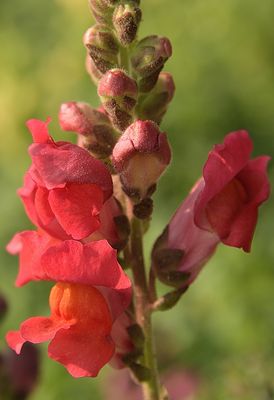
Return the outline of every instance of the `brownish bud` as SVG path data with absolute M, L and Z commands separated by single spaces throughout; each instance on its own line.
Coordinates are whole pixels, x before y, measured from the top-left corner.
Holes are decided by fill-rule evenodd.
M 134 205 L 133 210 L 133 214 L 139 219 L 146 219 L 150 217 L 153 211 L 153 200 L 150 198 L 148 197 L 144 199 L 139 203 Z
M 151 35 L 141 40 L 136 47 L 131 58 L 132 67 L 139 78 L 138 83 L 139 90 L 142 92 L 147 92 L 151 90 L 155 85 L 158 79 L 158 77 L 164 65 L 167 60 L 172 54 L 172 47 L 169 39 L 155 35 Z
M 114 10 L 114 6 L 118 3 L 119 0 L 89 0 L 89 4 L 94 17 L 98 23 L 104 23 L 109 24 L 111 21 L 112 15 Z
M 87 52 L 86 61 L 86 69 L 92 80 L 96 86 L 103 75 L 97 68 L 93 61 L 88 53 Z
M 160 124 L 164 115 L 166 112 L 169 104 L 174 96 L 175 88 L 174 82 L 171 74 L 165 72 L 161 72 L 159 76 L 156 84 L 150 93 L 145 95 L 140 96 L 138 100 L 138 105 L 136 110 L 138 115 L 141 119 L 149 119 L 154 121 L 158 124 Z
M 118 58 L 119 46 L 111 30 L 107 27 L 103 25 L 97 24 L 87 30 L 83 38 L 84 44 L 87 48 L 90 56 L 96 68 L 102 73 L 104 73 L 118 65 Z
M 81 146 L 85 148 L 98 158 L 104 158 L 109 157 L 116 142 L 116 136 L 117 134 L 114 130 L 106 114 L 101 111 L 92 108 L 89 104 L 82 102 L 68 102 L 62 104 L 59 113 L 59 122 L 62 129 L 66 131 L 72 131 L 82 135 Z
M 136 103 L 138 94 L 138 90 L 136 81 L 129 77 L 123 70 L 118 69 L 114 69 L 107 72 L 100 81 L 98 87 L 98 95 L 100 96 L 102 103 L 114 126 L 121 131 L 123 131 L 132 123 L 132 113 Z
M 123 46 L 126 46 L 133 42 L 136 36 L 139 24 L 141 20 L 142 15 L 141 10 L 138 6 L 139 2 L 133 1 L 127 1 L 122 4 L 119 4 L 115 9 L 113 16 L 113 23 L 118 39 Z

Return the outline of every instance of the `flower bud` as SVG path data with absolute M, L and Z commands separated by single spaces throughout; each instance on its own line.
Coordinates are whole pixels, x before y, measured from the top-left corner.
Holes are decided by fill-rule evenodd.
M 167 139 L 166 134 L 161 132 L 156 124 L 151 121 L 146 121 L 138 120 L 129 126 L 114 147 L 112 157 L 113 164 L 120 177 L 124 192 L 137 203 L 150 196 L 152 191 L 151 188 L 155 188 L 155 184 L 169 163 L 171 158 L 171 151 Z
M 105 74 L 100 81 L 98 87 L 98 94 L 100 97 L 103 105 L 111 120 L 114 127 L 122 131 L 123 131 L 132 123 L 132 112 L 135 106 L 137 100 L 138 92 L 136 81 L 131 78 L 123 71 L 119 69 L 113 69 Z
M 87 53 L 86 60 L 86 69 L 92 80 L 97 87 L 99 81 L 103 75 L 98 69 L 91 58 L 89 54 L 90 53 Z
M 172 55 L 172 47 L 169 39 L 155 35 L 151 35 L 146 37 L 139 42 L 136 47 L 131 58 L 132 67 L 139 78 L 138 83 L 139 90 L 142 92 L 147 92 L 151 90 L 155 85 L 158 79 L 159 74 L 168 58 Z
M 98 24 L 88 29 L 83 38 L 84 44 L 87 48 L 92 59 L 97 69 L 102 73 L 104 73 L 110 69 L 115 67 L 118 63 L 118 55 L 119 49 L 118 44 L 110 29 L 108 27 Z
M 139 101 L 138 99 L 137 113 L 140 119 L 149 119 L 154 121 L 158 124 L 160 124 L 165 113 L 166 113 L 168 106 L 172 99 L 174 95 L 175 87 L 172 75 L 166 72 L 161 72 L 158 79 L 157 83 L 149 94 L 140 96 Z
M 89 0 L 90 7 L 95 19 L 99 23 L 104 23 L 109 24 L 113 13 L 115 4 L 120 0 Z
M 116 141 L 116 134 L 106 114 L 101 111 L 92 108 L 89 104 L 82 102 L 68 102 L 61 105 L 59 116 L 59 122 L 62 129 L 66 131 L 73 131 L 83 136 L 81 142 L 83 147 L 99 158 L 105 158 L 110 156 Z
M 136 36 L 139 24 L 141 20 L 142 15 L 141 10 L 138 6 L 139 2 L 133 1 L 128 1 L 123 4 L 119 4 L 115 9 L 113 16 L 113 23 L 118 39 L 123 46 L 126 46 L 133 42 Z

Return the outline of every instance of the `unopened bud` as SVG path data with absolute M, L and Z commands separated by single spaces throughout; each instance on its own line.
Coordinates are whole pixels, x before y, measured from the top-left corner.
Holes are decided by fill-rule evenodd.
M 98 69 L 91 58 L 89 54 L 90 53 L 87 53 L 85 66 L 86 64 L 86 69 L 92 80 L 96 86 L 103 75 Z
M 98 158 L 104 158 L 109 157 L 116 142 L 116 134 L 106 114 L 98 110 L 92 108 L 89 104 L 82 102 L 68 102 L 62 104 L 59 113 L 59 122 L 62 129 L 66 131 L 72 131 L 84 136 L 81 141 L 82 147 L 85 148 Z
M 134 205 L 133 210 L 133 214 L 139 219 L 146 219 L 150 217 L 153 211 L 153 200 L 149 197 L 148 197 L 144 199 L 139 203 Z
M 138 87 L 141 92 L 147 92 L 151 90 L 155 85 L 158 79 L 158 77 L 164 65 L 167 60 L 172 54 L 172 47 L 169 39 L 155 35 L 151 35 L 141 40 L 136 47 L 131 58 L 132 66 L 135 72 L 138 76 Z
M 96 21 L 100 23 L 104 23 L 109 24 L 111 20 L 114 9 L 113 7 L 117 4 L 119 0 L 89 0 L 90 7 Z
M 151 187 L 155 187 L 155 184 L 168 165 L 171 159 L 171 151 L 165 133 L 162 133 L 154 122 L 138 120 L 128 127 L 115 146 L 113 150 L 112 157 L 113 164 L 120 177 L 124 192 L 137 203 L 148 197 L 148 193 L 151 193 Z
M 116 67 L 118 64 L 118 57 L 119 47 L 117 42 L 114 36 L 109 28 L 103 25 L 98 24 L 88 29 L 83 38 L 84 44 L 87 48 L 90 56 L 94 64 L 98 70 L 102 73 L 104 73 L 110 69 Z
M 118 39 L 123 46 L 126 46 L 133 42 L 136 36 L 139 24 L 141 20 L 142 15 L 141 10 L 138 6 L 139 2 L 133 1 L 127 1 L 123 4 L 119 4 L 115 9 L 113 16 L 113 23 Z
M 123 71 L 119 69 L 114 69 L 107 72 L 100 81 L 98 87 L 98 95 L 100 96 L 102 103 L 112 122 L 113 126 L 122 131 L 123 131 L 132 123 L 132 113 L 137 100 L 138 92 L 136 81 L 131 78 Z
M 164 115 L 166 112 L 169 104 L 174 96 L 175 88 L 174 82 L 171 74 L 165 72 L 161 72 L 158 79 L 157 83 L 149 94 L 143 95 L 139 97 L 138 104 L 136 111 L 140 119 L 149 119 L 154 121 L 158 124 L 160 124 Z

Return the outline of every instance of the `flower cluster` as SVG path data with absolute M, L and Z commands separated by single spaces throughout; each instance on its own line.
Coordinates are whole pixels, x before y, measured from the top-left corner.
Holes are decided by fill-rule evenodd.
M 18 192 L 26 211 L 36 230 L 17 233 L 6 247 L 10 253 L 19 255 L 19 272 L 15 284 L 20 287 L 31 281 L 54 281 L 49 297 L 50 315 L 46 317 L 37 316 L 25 320 L 17 331 L 10 331 L 7 335 L 8 345 L 19 354 L 25 342 L 37 343 L 49 341 L 48 355 L 63 365 L 73 377 L 95 376 L 107 362 L 119 368 L 128 365 L 139 381 L 149 381 L 155 362 L 148 359 L 153 353 L 149 336 L 151 312 L 156 309 L 169 309 L 195 279 L 220 242 L 249 252 L 258 216 L 258 207 L 268 198 L 270 189 L 266 169 L 269 157 L 263 156 L 251 159 L 252 141 L 246 131 L 232 132 L 225 137 L 223 144 L 217 145 L 210 151 L 201 177 L 178 209 L 153 247 L 151 271 L 148 278 L 142 251 L 142 237 L 149 224 L 153 209 L 152 197 L 159 179 L 171 162 L 171 151 L 167 135 L 158 127 L 173 97 L 175 88 L 172 76 L 161 69 L 173 52 L 168 38 L 152 35 L 138 41 L 136 36 L 141 18 L 139 0 L 90 0 L 90 6 L 97 23 L 86 32 L 84 40 L 88 55 L 87 70 L 97 86 L 102 106 L 96 109 L 86 103 L 74 101 L 61 104 L 59 119 L 62 130 L 76 132 L 78 139 L 77 145 L 64 141 L 55 142 L 48 132 L 49 121 L 30 120 L 27 124 L 34 140 L 28 149 L 32 163 L 25 176 L 23 186 Z M 177 289 L 158 299 L 155 286 L 158 280 Z M 131 269 L 134 285 L 123 270 Z
M 113 204 L 111 175 L 102 162 L 92 157 L 86 150 L 67 142 L 54 142 L 48 133 L 47 124 L 33 119 L 27 123 L 34 140 L 29 150 L 32 160 L 32 164 L 25 177 L 24 187 L 18 191 L 30 220 L 37 226 L 37 231 L 26 231 L 16 234 L 9 244 L 7 249 L 11 254 L 20 254 L 20 267 L 16 282 L 16 286 L 21 286 L 32 280 L 49 280 L 55 282 L 50 294 L 49 300 L 51 313 L 50 317 L 37 317 L 31 318 L 22 323 L 19 331 L 8 332 L 7 339 L 9 345 L 19 353 L 23 344 L 27 341 L 34 343 L 38 343 L 50 340 L 49 356 L 65 365 L 69 372 L 75 377 L 88 376 L 95 376 L 103 365 L 110 361 L 115 352 L 115 339 L 112 335 L 112 329 L 120 315 L 125 311 L 131 301 L 131 284 L 117 260 L 116 251 L 110 245 L 119 236 L 113 217 L 117 212 Z M 105 230 L 101 223 L 100 216 L 102 212 L 108 215 L 109 226 Z

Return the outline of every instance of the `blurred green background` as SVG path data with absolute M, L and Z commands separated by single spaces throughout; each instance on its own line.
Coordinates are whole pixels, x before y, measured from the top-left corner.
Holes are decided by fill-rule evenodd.
M 165 68 L 172 73 L 176 83 L 176 95 L 162 126 L 168 133 L 173 149 L 173 164 L 162 179 L 155 197 L 155 213 L 151 230 L 147 237 L 147 250 L 163 228 L 194 182 L 200 176 L 202 166 L 212 145 L 222 141 L 225 133 L 245 127 L 250 133 L 255 143 L 254 155 L 274 153 L 274 35 L 273 26 L 274 0 L 172 0 L 144 0 L 142 5 L 144 18 L 138 36 L 155 33 L 168 36 L 173 44 L 174 55 Z M 48 1 L 26 0 L 0 0 L 1 73 L 0 116 L 2 137 L 0 147 L 1 219 L 1 255 L 0 290 L 9 301 L 10 313 L 0 328 L 0 346 L 4 346 L 4 335 L 7 330 L 17 328 L 20 322 L 31 315 L 47 315 L 49 284 L 45 283 L 30 284 L 20 289 L 15 289 L 13 284 L 17 270 L 17 260 L 5 253 L 5 245 L 16 231 L 31 228 L 15 191 L 21 184 L 23 175 L 30 162 L 27 152 L 31 139 L 24 122 L 31 117 L 43 119 L 52 115 L 51 131 L 56 139 L 69 137 L 58 128 L 57 114 L 61 101 L 84 100 L 96 106 L 98 102 L 96 91 L 84 68 L 85 50 L 82 45 L 82 34 L 93 23 L 86 0 L 54 0 Z M 155 321 L 158 346 L 164 350 L 160 355 L 162 371 L 173 367 L 187 369 L 200 377 L 201 383 L 197 400 L 238 400 L 274 400 L 274 254 L 273 231 L 274 206 L 271 198 L 261 209 L 251 255 L 245 254 L 239 250 L 222 246 L 177 307 L 168 313 L 156 315 Z M 44 356 L 42 363 L 42 374 L 39 385 L 31 397 L 32 400 L 52 400 L 63 398 L 103 399 L 101 387 L 110 369 L 106 368 L 99 378 L 75 380 L 68 375 L 63 367 Z M 270 164 L 270 175 L 273 182 L 273 166 Z M 41 345 L 42 351 L 46 355 L 46 345 Z

